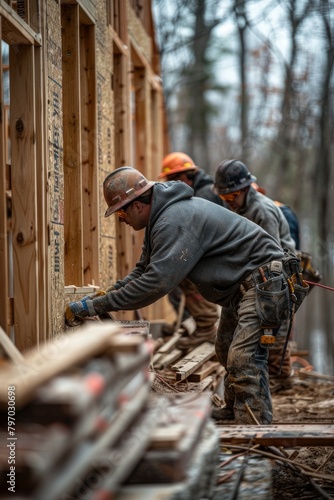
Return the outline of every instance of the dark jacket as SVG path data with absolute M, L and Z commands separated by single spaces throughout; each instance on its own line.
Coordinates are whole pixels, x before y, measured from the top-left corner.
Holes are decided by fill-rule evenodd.
M 154 184 L 150 219 L 145 234 L 141 258 L 131 273 L 122 280 L 117 281 L 115 285 L 116 290 L 110 292 L 105 296 L 93 300 L 93 305 L 98 314 L 113 310 L 131 310 L 148 306 L 170 292 L 185 278 L 193 282 L 203 297 L 212 302 L 223 305 L 229 305 L 239 292 L 239 284 L 254 270 L 270 261 L 282 259 L 284 255 L 279 243 L 255 223 L 207 200 L 193 196 L 193 189 L 180 180 Z
M 223 200 L 215 193 L 213 189 L 214 181 L 213 177 L 209 175 L 201 169 L 199 169 L 194 178 L 192 187 L 194 190 L 194 196 L 200 197 L 206 199 L 219 205 L 224 206 Z

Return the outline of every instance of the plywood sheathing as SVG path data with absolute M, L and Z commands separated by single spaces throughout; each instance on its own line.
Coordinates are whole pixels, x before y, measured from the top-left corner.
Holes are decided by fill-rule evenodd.
M 112 86 L 113 76 L 113 45 L 112 34 L 107 25 L 105 2 L 100 0 L 97 4 L 96 45 L 97 91 L 96 95 L 97 99 L 97 128 L 98 174 L 99 200 L 100 228 L 99 256 L 100 276 L 100 283 L 94 283 L 104 289 L 114 283 L 117 278 L 116 274 L 117 256 L 115 215 L 105 219 L 104 214 L 107 208 L 103 195 L 103 182 L 106 176 L 115 169 L 114 159 L 115 155 L 114 134 L 114 94 Z
M 151 37 L 149 37 L 143 26 L 130 5 L 128 0 L 128 24 L 129 34 L 132 39 L 132 41 L 136 43 L 140 49 L 142 53 L 149 63 L 151 64 L 152 60 L 152 46 Z M 147 5 L 146 8 L 150 8 Z
M 48 151 L 49 155 L 48 174 L 49 208 L 49 244 L 51 298 L 51 331 L 54 336 L 63 330 L 64 320 L 63 312 L 64 308 L 64 185 L 63 162 L 63 131 L 62 72 L 61 12 L 59 4 L 53 0 L 47 0 L 46 5 L 46 27 L 47 39 L 45 43 L 47 47 L 46 52 L 48 56 L 46 60 L 47 67 L 46 71 L 48 76 L 47 86 L 48 114 Z

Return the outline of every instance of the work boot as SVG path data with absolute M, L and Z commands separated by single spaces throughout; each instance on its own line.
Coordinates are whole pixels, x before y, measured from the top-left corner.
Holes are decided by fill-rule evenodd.
M 211 417 L 216 420 L 223 420 L 234 421 L 235 419 L 234 413 L 233 409 L 225 405 L 219 408 L 213 406 L 211 412 Z
M 200 345 L 205 342 L 215 343 L 217 328 L 218 327 L 214 326 L 209 329 L 204 330 L 198 329 L 191 335 L 181 337 L 177 344 L 176 348 L 183 349 L 191 349 Z
M 270 390 L 271 394 L 278 393 L 282 391 L 284 391 L 289 390 L 293 388 L 293 382 L 291 377 L 274 377 L 270 379 Z

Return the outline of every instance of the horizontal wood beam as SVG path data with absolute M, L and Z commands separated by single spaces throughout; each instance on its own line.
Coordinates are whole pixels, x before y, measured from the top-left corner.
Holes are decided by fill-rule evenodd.
M 248 443 L 257 444 L 264 446 L 281 446 L 285 447 L 306 446 L 334 446 L 334 425 L 304 424 L 283 424 L 281 425 L 254 426 L 240 425 L 219 426 L 221 444 L 228 445 L 228 443 L 236 445 Z
M 42 46 L 42 39 L 40 33 L 35 33 L 18 15 L 18 14 L 5 3 L 1 3 L 0 8 L 0 16 L 2 16 L 2 35 L 5 42 L 9 45 L 29 45 Z

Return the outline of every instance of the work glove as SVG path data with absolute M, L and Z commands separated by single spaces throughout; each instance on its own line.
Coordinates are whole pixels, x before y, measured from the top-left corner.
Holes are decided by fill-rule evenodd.
M 93 306 L 92 300 L 98 296 L 105 295 L 105 291 L 100 291 L 90 295 L 86 296 L 79 301 L 74 302 L 70 302 L 66 307 L 65 312 L 65 323 L 69 326 L 73 327 L 81 324 L 85 317 L 90 316 L 96 316 L 97 314 Z

